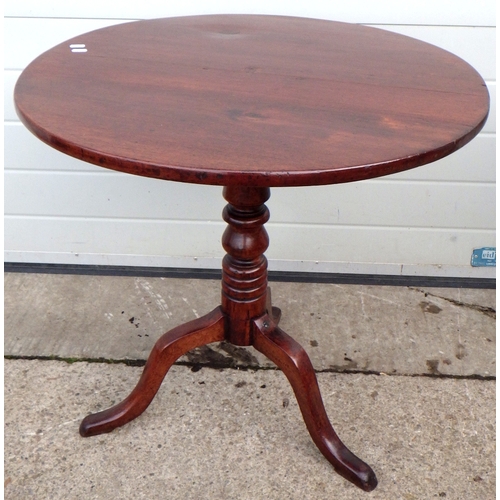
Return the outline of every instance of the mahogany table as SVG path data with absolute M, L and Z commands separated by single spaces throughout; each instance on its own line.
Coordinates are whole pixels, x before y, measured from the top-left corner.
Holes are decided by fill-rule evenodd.
M 79 430 L 83 437 L 109 432 L 139 416 L 151 402 L 170 366 L 185 352 L 208 343 L 225 340 L 239 346 L 252 345 L 282 369 L 292 386 L 312 440 L 340 475 L 368 492 L 378 484 L 373 470 L 345 447 L 328 421 L 312 365 L 304 349 L 278 326 L 280 310 L 271 306 L 265 254 L 269 241 L 264 225 L 270 215 L 265 203 L 273 186 L 304 186 L 358 181 L 405 170 L 442 158 L 469 142 L 481 129 L 488 115 L 489 99 L 485 83 L 473 68 L 454 55 L 420 41 L 370 27 L 326 21 L 274 16 L 218 15 L 130 22 L 84 34 L 54 47 L 31 63 L 20 76 L 14 93 L 19 118 L 39 138 L 60 151 L 99 166 L 158 179 L 225 186 L 223 194 L 228 203 L 222 215 L 228 225 L 221 240 L 224 250 L 221 305 L 205 316 L 166 332 L 154 346 L 137 386 L 124 401 L 107 410 L 85 417 Z

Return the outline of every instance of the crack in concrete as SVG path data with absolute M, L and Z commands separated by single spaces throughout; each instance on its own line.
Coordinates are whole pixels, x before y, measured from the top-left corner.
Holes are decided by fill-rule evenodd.
M 441 299 L 453 304 L 459 307 L 462 307 L 480 312 L 491 318 L 496 319 L 496 309 L 490 307 L 482 306 L 477 304 L 473 304 L 467 303 L 457 300 L 431 293 L 419 288 L 411 287 L 407 287 L 411 290 L 417 291 L 424 294 L 425 297 L 429 296 Z
M 209 365 L 221 367 L 235 368 L 245 366 L 251 367 L 258 366 L 258 361 L 249 351 L 242 347 L 234 346 L 226 341 L 218 343 L 217 348 L 227 353 L 227 355 L 207 345 L 196 348 L 186 353 L 189 363 L 198 366 Z
M 474 374 L 464 375 L 443 374 L 439 372 L 435 373 L 387 373 L 373 370 L 351 369 L 340 369 L 336 367 L 326 369 L 314 370 L 316 374 L 327 373 L 357 375 L 393 376 L 410 377 L 421 377 L 441 379 L 473 380 L 492 381 L 496 381 L 496 376 L 490 375 L 486 376 Z M 80 362 L 110 364 L 122 364 L 133 367 L 142 367 L 146 365 L 146 360 L 136 359 L 120 359 L 116 360 L 103 358 L 67 358 L 56 356 L 28 356 L 4 355 L 4 359 L 9 360 L 22 360 L 57 361 L 71 364 Z M 191 371 L 196 372 L 204 368 L 215 369 L 219 370 L 224 369 L 229 369 L 241 371 L 256 371 L 260 370 L 273 371 L 280 371 L 279 368 L 271 366 L 251 366 L 237 365 L 227 357 L 223 356 L 224 360 L 220 359 L 205 363 L 178 361 L 173 364 L 177 366 L 191 367 Z

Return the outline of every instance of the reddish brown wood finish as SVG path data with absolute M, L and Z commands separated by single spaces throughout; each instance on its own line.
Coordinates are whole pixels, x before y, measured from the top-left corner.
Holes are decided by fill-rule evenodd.
M 156 394 L 166 374 L 172 365 L 180 356 L 193 349 L 206 344 L 224 340 L 225 318 L 219 306 L 218 307 L 207 315 L 178 327 L 164 334 L 156 343 L 149 357 L 141 377 L 136 387 L 126 399 L 113 407 L 98 413 L 89 415 L 82 420 L 80 427 L 80 433 L 83 437 L 87 437 L 109 432 L 127 423 L 136 418 L 146 410 Z
M 270 196 L 270 188 L 259 188 L 231 186 L 224 189 L 224 197 L 229 203 L 223 211 L 223 217 L 228 226 L 222 237 L 222 244 L 227 253 L 223 260 L 222 267 L 222 309 L 229 319 L 229 327 L 227 340 L 237 345 L 247 346 L 252 344 L 252 319 L 262 316 L 266 311 L 268 306 L 267 291 L 267 260 L 264 254 L 270 241 L 263 225 L 269 218 L 269 212 L 264 203 Z
M 369 466 L 354 455 L 339 439 L 328 419 L 322 400 L 314 369 L 306 352 L 296 341 L 279 328 L 269 316 L 266 315 L 255 321 L 256 329 L 253 346 L 276 364 L 286 375 L 293 389 L 308 430 L 314 442 L 321 452 L 333 466 L 338 473 L 351 482 L 366 491 L 372 491 L 377 485 L 377 480 L 374 472 Z
M 79 36 L 48 51 L 32 63 L 21 75 L 15 89 L 15 104 L 21 120 L 39 139 L 70 155 L 101 166 L 135 174 L 169 180 L 222 185 L 227 203 L 223 216 L 228 225 L 222 239 L 224 250 L 221 306 L 208 315 L 166 333 L 155 345 L 138 385 L 124 401 L 105 411 L 85 417 L 79 430 L 83 437 L 108 432 L 138 417 L 151 402 L 172 363 L 190 348 L 225 339 L 237 345 L 253 345 L 281 368 L 290 381 L 312 439 L 339 474 L 368 492 L 378 484 L 372 469 L 344 447 L 327 418 L 312 365 L 304 350 L 277 326 L 281 312 L 272 306 L 267 284 L 267 263 L 264 253 L 270 241 L 263 226 L 270 216 L 265 204 L 271 186 L 315 185 L 361 180 L 412 168 L 448 155 L 471 140 L 483 126 L 488 113 L 489 99 L 485 84 L 475 70 L 454 55 L 422 42 L 373 28 L 326 21 L 264 16 L 204 16 L 142 21 L 107 28 Z M 86 44 L 86 53 L 71 53 L 71 43 Z
M 265 204 L 270 195 L 269 188 L 243 187 L 232 186 L 224 189 L 224 195 L 228 203 L 222 214 L 228 225 L 222 239 L 223 248 L 228 252 L 223 260 L 222 293 L 222 305 L 204 317 L 176 328 L 163 335 L 155 345 L 138 384 L 126 399 L 113 407 L 101 412 L 85 417 L 80 426 L 80 435 L 87 437 L 108 432 L 129 422 L 142 414 L 152 401 L 171 365 L 183 354 L 189 350 L 208 343 L 226 340 L 236 345 L 253 346 L 279 366 L 290 381 L 306 424 L 313 441 L 339 474 L 365 491 L 372 491 L 377 486 L 377 479 L 372 469 L 348 450 L 338 437 L 330 423 L 324 408 L 313 367 L 304 349 L 295 341 L 277 326 L 281 316 L 281 310 L 272 306 L 271 291 L 267 284 L 267 261 L 264 254 L 269 242 L 264 226 L 269 217 L 269 212 Z
M 479 132 L 488 114 L 488 94 L 484 82 L 474 69 L 456 56 L 421 41 L 374 28 L 328 21 L 270 16 L 222 15 L 150 20 L 123 24 L 81 35 L 46 52 L 28 66 L 19 79 L 15 91 L 16 110 L 27 127 L 43 141 L 68 154 L 97 165 L 135 174 L 170 180 L 221 185 L 280 186 L 327 184 L 365 179 L 396 172 L 434 161 L 460 148 Z M 87 53 L 71 53 L 70 43 L 86 44 Z

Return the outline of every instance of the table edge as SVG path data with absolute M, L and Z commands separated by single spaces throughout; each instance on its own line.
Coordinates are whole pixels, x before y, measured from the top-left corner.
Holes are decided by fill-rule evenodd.
M 15 109 L 23 125 L 39 139 L 51 147 L 67 155 L 97 166 L 129 174 L 177 182 L 224 186 L 239 185 L 243 184 L 258 187 L 281 187 L 325 185 L 352 182 L 385 176 L 425 165 L 446 157 L 469 143 L 482 129 L 489 115 L 489 105 L 483 119 L 467 133 L 458 139 L 435 149 L 406 157 L 377 163 L 339 168 L 298 171 L 284 171 L 265 172 L 240 170 L 236 171 L 174 165 L 162 165 L 109 154 L 88 148 L 84 148 L 54 135 L 31 122 L 15 102 Z

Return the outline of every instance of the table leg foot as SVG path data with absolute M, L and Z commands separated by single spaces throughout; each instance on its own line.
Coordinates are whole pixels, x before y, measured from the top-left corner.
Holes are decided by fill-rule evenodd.
M 157 341 L 150 355 L 137 385 L 126 399 L 114 406 L 101 412 L 89 415 L 82 420 L 80 427 L 80 433 L 83 438 L 108 432 L 129 422 L 139 416 L 149 405 L 156 394 L 166 374 L 174 362 L 182 355 L 194 348 L 210 343 L 224 340 L 225 328 L 225 317 L 219 307 L 203 317 L 192 321 L 168 331 Z
M 311 436 L 315 444 L 340 475 L 365 491 L 372 491 L 377 485 L 377 480 L 374 472 L 368 465 L 354 455 L 340 440 L 328 419 L 322 400 L 314 369 L 306 352 L 299 344 L 276 325 L 269 316 L 266 315 L 255 321 L 255 329 L 253 346 L 276 364 L 284 373 L 292 386 L 305 422 Z

